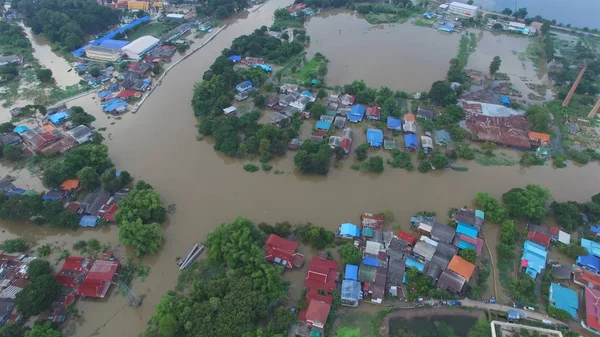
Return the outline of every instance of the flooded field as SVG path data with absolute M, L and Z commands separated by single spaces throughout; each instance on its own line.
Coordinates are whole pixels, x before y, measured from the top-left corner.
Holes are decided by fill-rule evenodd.
M 461 310 L 442 308 L 430 308 L 426 309 L 403 310 L 393 314 L 385 318 L 384 323 L 388 320 L 389 328 L 388 336 L 418 336 L 449 336 L 445 333 L 445 329 L 450 328 L 453 332 L 452 336 L 461 337 L 466 337 L 469 331 L 475 324 L 479 318 L 485 317 L 485 312 L 477 310 L 470 312 Z
M 385 172 L 379 176 L 349 170 L 350 160 L 342 161 L 341 169 L 333 168 L 327 177 L 298 176 L 293 171 L 293 152 L 275 162 L 273 170 L 285 171 L 281 176 L 263 172 L 247 173 L 241 167 L 245 161 L 227 158 L 215 152 L 210 142 L 197 140 L 196 121 L 191 108 L 192 88 L 224 48 L 228 47 L 234 38 L 272 22 L 274 9 L 291 4 L 291 0 L 271 0 L 262 8 L 235 21 L 203 49 L 173 69 L 136 114 L 125 114 L 121 120 L 109 119 L 99 111 L 98 105 L 89 95 L 69 104 L 82 106 L 97 117 L 96 127 L 108 127 L 104 132 L 112 160 L 119 169 L 128 170 L 136 178 L 142 178 L 152 185 L 166 204 L 174 204 L 178 207 L 165 226 L 165 245 L 158 255 L 142 259 L 142 263 L 151 267 L 150 275 L 143 283 L 138 279 L 132 286 L 137 295 L 145 296 L 143 305 L 135 310 L 126 306 L 124 297 L 115 294 L 105 301 L 81 301 L 77 307 L 82 318 L 75 323 L 73 336 L 94 337 L 134 336 L 143 330 L 161 296 L 174 287 L 179 272 L 175 261 L 196 242 L 201 242 L 217 224 L 231 221 L 237 216 L 244 216 L 256 221 L 272 222 L 287 220 L 293 223 L 309 221 L 332 230 L 344 222 L 357 222 L 361 212 L 392 210 L 398 223 L 406 228 L 411 214 L 424 210 L 436 211 L 444 222 L 448 208 L 469 205 L 477 192 L 486 191 L 497 197 L 511 188 L 532 183 L 547 186 L 558 200 L 586 201 L 597 192 L 600 181 L 597 164 L 558 170 L 547 166 L 525 169 L 518 167 L 485 167 L 469 162 L 456 165 L 470 168 L 468 172 L 447 171 L 424 174 L 393 169 L 386 165 Z M 64 231 L 30 225 L 3 223 L 2 239 L 17 235 L 43 243 L 58 242 L 68 248 L 78 240 L 96 238 L 103 243 L 116 243 L 118 229 L 114 226 L 90 230 Z M 390 44 L 391 33 L 374 48 L 363 48 L 363 61 L 356 59 L 358 68 L 348 68 L 348 82 L 361 76 L 355 73 L 382 64 L 374 62 L 371 57 L 389 52 L 397 57 L 390 57 L 390 66 L 417 68 L 410 63 L 417 60 L 401 59 L 401 42 Z M 402 75 L 399 71 L 394 75 L 370 79 L 372 86 L 392 85 L 386 81 L 398 81 L 394 89 L 411 90 L 410 86 L 422 80 L 416 75 Z M 283 276 L 292 283 L 291 293 L 298 297 L 304 276 L 300 270 Z M 448 41 L 448 59 L 456 54 L 456 36 L 443 36 L 443 41 Z M 335 56 L 323 51 L 332 60 L 329 71 L 333 75 L 336 63 Z M 439 78 L 444 77 L 447 61 L 440 61 Z M 423 37 L 435 49 L 441 47 L 427 38 Z M 428 78 L 421 84 L 429 86 L 433 80 Z M 435 30 L 425 29 L 426 34 L 438 34 Z M 311 33 L 315 45 L 320 38 Z M 347 13 L 341 18 L 352 18 Z M 418 28 L 407 26 L 408 30 Z
M 374 87 L 387 86 L 395 90 L 411 92 L 419 92 L 430 89 L 432 83 L 445 77 L 450 59 L 456 56 L 460 35 L 443 33 L 433 29 L 420 27 L 409 24 L 394 24 L 372 25 L 362 18 L 346 10 L 321 13 L 312 18 L 305 24 L 311 43 L 307 53 L 310 59 L 317 51 L 323 54 L 330 60 L 326 80 L 328 85 L 345 85 L 356 79 L 364 79 L 367 85 Z

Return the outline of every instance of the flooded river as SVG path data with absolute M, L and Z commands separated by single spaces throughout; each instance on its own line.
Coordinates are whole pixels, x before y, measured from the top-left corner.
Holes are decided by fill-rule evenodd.
M 364 79 L 367 85 L 374 87 L 387 86 L 395 90 L 411 92 L 421 92 L 429 89 L 432 83 L 445 77 L 450 59 L 456 56 L 460 35 L 443 33 L 433 29 L 404 24 L 387 24 L 373 25 L 345 9 L 331 12 L 322 13 L 310 19 L 306 25 L 307 32 L 311 39 L 311 44 L 308 50 L 308 56 L 312 57 L 317 51 L 323 54 L 330 60 L 326 80 L 328 85 L 346 85 L 357 79 Z
M 256 221 L 272 222 L 286 220 L 293 222 L 308 221 L 333 229 L 343 222 L 356 222 L 361 212 L 391 210 L 400 224 L 406 228 L 410 215 L 420 210 L 432 210 L 444 216 L 449 208 L 469 204 L 476 192 L 485 191 L 497 196 L 513 187 L 533 183 L 548 186 L 557 199 L 585 201 L 598 191 L 600 180 L 596 163 L 584 167 L 555 170 L 549 167 L 522 169 L 518 167 L 485 167 L 469 163 L 459 163 L 470 168 L 467 173 L 450 171 L 429 174 L 411 173 L 386 167 L 386 171 L 378 177 L 349 170 L 350 163 L 346 161 L 341 169 L 332 169 L 328 177 L 304 177 L 293 174 L 291 155 L 279 161 L 273 168 L 287 172 L 281 175 L 244 172 L 238 160 L 225 159 L 213 150 L 212 145 L 205 141 L 197 141 L 196 121 L 190 106 L 193 85 L 219 54 L 235 37 L 271 23 L 274 9 L 290 4 L 291 0 L 271 0 L 264 7 L 234 22 L 203 49 L 173 69 L 136 114 L 127 114 L 120 120 L 107 119 L 98 112 L 98 105 L 88 96 L 70 104 L 83 106 L 100 117 L 94 125 L 109 128 L 105 132 L 112 159 L 119 169 L 124 169 L 152 184 L 166 204 L 176 204 L 177 210 L 166 225 L 165 246 L 158 255 L 144 259 L 143 263 L 152 266 L 150 275 L 143 284 L 137 279 L 133 288 L 136 294 L 146 296 L 143 305 L 136 310 L 126 306 L 124 297 L 115 294 L 105 301 L 82 301 L 77 305 L 82 318 L 74 335 L 79 337 L 96 336 L 100 337 L 135 336 L 143 330 L 160 297 L 174 286 L 179 273 L 175 261 L 196 242 L 203 241 L 208 233 L 219 223 L 233 220 L 237 216 L 244 216 Z M 67 232 L 29 225 L 5 224 L 2 236 L 17 235 L 41 242 L 64 242 L 68 249 L 76 240 L 97 238 L 104 243 L 117 241 L 117 227 Z M 365 68 L 371 67 L 369 56 L 379 54 L 388 49 L 399 51 L 385 42 L 364 55 Z M 303 276 L 299 273 L 285 275 L 291 279 L 293 290 L 299 289 Z

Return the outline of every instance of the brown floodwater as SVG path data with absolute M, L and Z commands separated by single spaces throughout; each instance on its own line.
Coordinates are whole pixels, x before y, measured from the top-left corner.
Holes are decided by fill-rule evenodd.
M 135 310 L 126 306 L 124 297 L 114 294 L 105 301 L 81 301 L 77 306 L 83 318 L 76 323 L 74 335 L 107 337 L 136 335 L 143 330 L 161 296 L 174 287 L 179 273 L 175 260 L 182 255 L 196 242 L 201 242 L 217 224 L 231 221 L 239 215 L 255 221 L 273 222 L 287 220 L 293 223 L 308 221 L 333 229 L 345 222 L 356 222 L 362 212 L 391 210 L 395 215 L 396 221 L 406 228 L 411 215 L 418 211 L 430 210 L 444 216 L 449 208 L 469 205 L 476 192 L 485 191 L 497 197 L 512 187 L 530 184 L 541 184 L 548 187 L 556 199 L 585 201 L 598 191 L 600 177 L 597 164 L 558 170 L 547 167 L 524 169 L 517 167 L 485 167 L 472 163 L 457 163 L 470 168 L 468 172 L 443 171 L 424 174 L 389 168 L 379 176 L 349 170 L 350 160 L 343 160 L 341 169 L 333 168 L 327 177 L 311 177 L 295 175 L 291 154 L 277 161 L 272 169 L 284 171 L 281 175 L 263 172 L 246 173 L 241 166 L 245 161 L 227 159 L 215 152 L 209 141 L 197 141 L 196 121 L 191 108 L 192 87 L 219 54 L 237 36 L 249 33 L 264 24 L 270 25 L 274 9 L 290 4 L 291 0 L 271 0 L 264 7 L 234 22 L 203 49 L 174 68 L 136 114 L 126 114 L 122 120 L 107 119 L 99 110 L 97 103 L 88 96 L 70 103 L 82 106 L 99 117 L 95 124 L 99 127 L 105 126 L 110 155 L 117 167 L 147 181 L 160 193 L 165 204 L 176 204 L 177 209 L 165 226 L 165 245 L 159 254 L 142 260 L 153 269 L 143 284 L 138 278 L 132 287 L 138 295 L 146 296 L 143 305 Z M 19 235 L 43 243 L 61 242 L 68 248 L 78 240 L 96 238 L 105 243 L 116 243 L 118 230 L 115 226 L 89 230 L 63 231 L 30 225 L 2 223 L 4 237 Z M 291 294 L 298 296 L 304 274 L 295 270 L 284 277 L 292 282 Z M 386 51 L 389 44 L 383 43 L 379 48 Z
M 328 85 L 346 85 L 357 79 L 363 79 L 367 85 L 374 87 L 386 86 L 408 92 L 419 92 L 428 90 L 433 82 L 444 79 L 451 59 L 456 56 L 460 35 L 440 32 L 434 29 L 421 27 L 410 24 L 384 24 L 372 25 L 358 15 L 344 9 L 323 13 L 311 18 L 305 25 L 311 41 L 307 57 L 312 57 L 317 51 L 323 54 L 330 60 L 326 81 Z

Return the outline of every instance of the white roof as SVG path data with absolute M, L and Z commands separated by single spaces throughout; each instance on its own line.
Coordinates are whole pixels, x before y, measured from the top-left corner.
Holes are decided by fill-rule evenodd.
M 373 255 L 377 255 L 382 248 L 381 244 L 378 242 L 372 241 L 368 241 L 366 242 L 365 253 Z
M 142 36 L 129 44 L 123 47 L 122 50 L 127 51 L 129 51 L 136 54 L 140 54 L 149 48 L 159 43 L 159 39 L 156 38 L 152 36 Z
M 420 241 L 424 241 L 429 244 L 437 248 L 438 242 L 426 236 L 421 236 Z
M 442 4 L 438 7 L 441 9 L 447 9 L 448 8 L 448 4 Z
M 183 19 L 184 17 L 184 15 L 183 14 L 169 13 L 171 14 L 167 14 L 166 17 L 171 18 Z
M 478 6 L 469 5 L 464 3 L 458 2 L 455 1 L 455 2 L 450 3 L 450 6 L 453 7 L 457 7 L 464 8 L 464 9 L 476 11 L 478 8 Z
M 430 233 L 432 229 L 432 226 L 430 225 L 426 225 L 428 224 L 421 223 L 420 225 L 419 223 L 418 229 L 421 230 L 425 231 Z
M 525 28 L 526 26 L 527 25 L 523 23 L 513 22 L 509 22 L 509 26 L 511 27 L 520 28 Z
M 236 111 L 237 110 L 235 106 L 232 106 L 228 107 L 222 110 L 226 114 L 230 114 Z
M 558 241 L 565 244 L 570 244 L 570 241 L 571 235 L 565 232 L 561 231 L 559 231 Z
M 433 148 L 433 142 L 431 137 L 427 136 L 421 136 L 421 137 L 422 146 L 425 148 Z

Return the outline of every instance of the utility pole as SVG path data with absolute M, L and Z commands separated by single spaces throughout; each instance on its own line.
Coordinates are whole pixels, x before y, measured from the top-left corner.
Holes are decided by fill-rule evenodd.
M 127 297 L 127 301 L 129 305 L 136 308 L 140 306 L 141 304 L 141 298 L 136 295 L 131 288 L 126 285 L 125 283 L 120 280 L 119 279 L 118 284 L 118 285 L 124 295 Z

